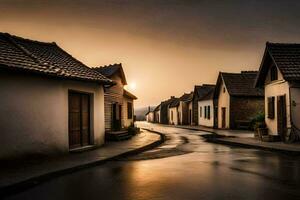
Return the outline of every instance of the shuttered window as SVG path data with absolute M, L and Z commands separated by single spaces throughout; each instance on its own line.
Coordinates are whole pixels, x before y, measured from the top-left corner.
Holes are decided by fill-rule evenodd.
M 274 106 L 275 102 L 275 97 L 268 97 L 268 118 L 270 119 L 274 119 L 275 115 L 275 110 L 274 110 L 275 108 L 275 104 Z
M 204 106 L 204 117 L 206 120 L 207 116 L 207 106 Z
M 210 106 L 207 106 L 207 118 L 210 119 Z
M 202 117 L 202 106 L 200 106 L 200 117 Z
M 127 113 L 128 119 L 132 119 L 133 115 L 133 113 L 132 110 L 133 112 L 132 103 L 131 102 L 127 102 Z

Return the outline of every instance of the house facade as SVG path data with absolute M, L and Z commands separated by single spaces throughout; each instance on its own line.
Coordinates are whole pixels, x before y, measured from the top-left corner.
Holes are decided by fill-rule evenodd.
M 243 71 L 240 73 L 228 73 L 220 72 L 218 78 L 214 95 L 214 98 L 217 99 L 217 107 L 216 111 L 217 119 L 217 127 L 225 129 L 232 129 L 249 128 L 251 120 L 259 114 L 264 112 L 264 90 L 260 88 L 254 88 L 255 79 L 256 79 L 257 72 L 251 71 Z
M 145 117 L 147 122 L 152 122 L 150 123 L 154 122 L 154 110 L 152 109 L 151 108 L 149 105 L 147 113 L 146 112 Z
M 189 93 L 186 93 L 182 95 L 179 99 L 178 112 L 180 115 L 178 119 L 178 124 L 183 125 L 187 125 L 191 124 L 192 108 L 192 106 L 193 92 Z
M 61 153 L 65 153 L 71 150 L 91 145 L 98 146 L 104 144 L 104 86 L 112 84 L 112 81 L 101 74 L 93 70 L 74 58 L 54 43 L 39 42 L 22 38 L 5 33 L 0 33 L 0 41 L 1 45 L 0 52 L 0 89 L 1 93 L 0 104 L 0 125 L 2 134 L 0 156 L 1 159 L 16 157 L 26 155 L 40 155 Z
M 114 81 L 114 85 L 104 88 L 105 96 L 104 94 L 105 104 L 105 128 L 106 132 L 119 131 L 133 124 L 134 120 L 134 105 L 133 101 L 137 99 L 134 95 L 124 89 L 124 87 L 127 83 L 124 71 L 123 70 L 122 64 L 107 65 L 109 66 L 98 67 L 94 68 L 95 70 Z
M 178 99 L 173 96 L 171 96 L 171 98 L 165 101 L 161 102 L 160 107 L 160 121 L 159 123 L 165 124 L 169 124 L 170 115 L 169 110 L 169 108 L 170 104 L 171 104 L 176 100 Z
M 201 97 L 198 98 L 198 114 L 199 112 L 198 120 L 199 118 L 198 124 L 202 126 L 213 127 L 215 126 L 215 107 L 214 94 L 215 86 L 213 85 L 209 85 L 211 86 L 204 86 L 206 87 L 199 88 L 199 93 L 202 94 Z
M 160 113 L 161 104 L 160 104 L 153 110 L 154 122 L 155 123 L 160 123 L 161 118 L 160 115 L 161 111 Z
M 173 98 L 173 100 L 170 104 L 168 108 L 168 124 L 175 125 L 179 125 L 181 120 L 182 114 L 179 110 L 180 102 L 179 98 Z
M 265 122 L 267 126 L 269 135 L 272 136 L 279 137 L 283 140 L 286 141 L 290 140 L 292 135 L 297 133 L 300 127 L 300 108 L 299 104 L 300 94 L 300 65 L 298 64 L 300 53 L 300 44 L 267 43 L 262 61 L 256 81 L 256 87 L 264 88 L 265 92 Z

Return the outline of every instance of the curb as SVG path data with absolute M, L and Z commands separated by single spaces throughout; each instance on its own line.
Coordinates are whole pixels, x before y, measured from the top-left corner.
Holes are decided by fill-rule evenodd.
M 205 132 L 212 133 L 212 136 L 211 134 L 203 135 L 199 136 L 205 138 L 206 141 L 212 143 L 221 144 L 229 146 L 234 146 L 238 147 L 254 149 L 258 149 L 267 151 L 280 153 L 293 156 L 298 156 L 300 155 L 300 151 L 296 151 L 283 149 L 280 149 L 272 147 L 260 146 L 252 144 L 248 144 L 230 141 L 228 141 L 217 139 L 220 138 L 233 138 L 230 136 L 224 136 L 217 133 L 211 130 L 207 130 L 195 128 L 183 127 L 178 126 L 180 127 L 174 126 L 177 128 L 185 129 L 188 130 L 201 131 Z M 169 127 L 169 125 L 165 125 L 163 126 Z
M 2 187 L 0 187 L 0 197 L 8 196 L 18 192 L 20 192 L 35 186 L 39 184 L 54 178 L 64 175 L 79 171 L 80 170 L 100 165 L 106 163 L 106 162 L 115 160 L 133 155 L 135 155 L 145 151 L 148 150 L 152 149 L 158 146 L 164 142 L 166 138 L 164 134 L 155 131 L 144 129 L 150 132 L 160 135 L 160 139 L 151 143 L 136 149 L 131 150 L 112 157 L 105 159 L 91 162 L 64 169 L 51 172 L 34 177 L 28 179 L 14 184 Z
M 230 141 L 220 140 L 216 138 L 207 138 L 206 141 L 212 143 L 228 145 L 233 146 L 245 148 L 258 149 L 274 152 L 276 152 L 290 155 L 294 156 L 298 156 L 300 155 L 300 151 L 287 150 L 283 149 L 274 148 L 272 147 L 260 146 L 252 144 L 248 144 L 236 142 Z

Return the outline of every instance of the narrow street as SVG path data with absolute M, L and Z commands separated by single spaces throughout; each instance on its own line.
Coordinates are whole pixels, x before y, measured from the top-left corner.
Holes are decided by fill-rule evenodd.
M 168 200 L 229 199 L 300 199 L 300 161 L 298 157 L 259 150 L 225 146 L 205 142 L 201 135 L 208 133 L 139 122 L 138 126 L 166 133 L 167 140 L 164 144 L 152 150 L 122 160 L 109 162 L 105 164 L 60 177 L 44 183 L 23 192 L 7 198 L 8 199 L 87 199 L 103 199 L 108 200 L 112 199 L 137 200 Z

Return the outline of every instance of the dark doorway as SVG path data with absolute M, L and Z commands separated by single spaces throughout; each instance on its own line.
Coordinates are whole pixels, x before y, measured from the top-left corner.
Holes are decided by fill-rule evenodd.
M 224 107 L 222 107 L 222 114 L 221 112 L 222 116 L 222 128 L 225 128 L 226 126 L 226 108 Z
M 284 141 L 286 136 L 287 129 L 287 125 L 286 108 L 286 96 L 284 95 L 282 96 L 278 96 L 277 99 L 277 123 L 278 133 L 282 140 Z
M 214 128 L 218 128 L 218 107 L 214 107 Z
M 118 104 L 119 103 L 116 103 L 112 104 L 112 129 L 113 131 L 117 131 L 121 130 L 121 119 L 122 105 Z
M 91 144 L 90 143 L 90 98 L 88 94 L 78 93 L 74 92 L 70 92 L 69 95 L 69 148 L 71 149 L 87 145 Z
M 191 124 L 192 114 L 192 110 L 189 110 L 189 119 L 188 122 L 190 126 Z

